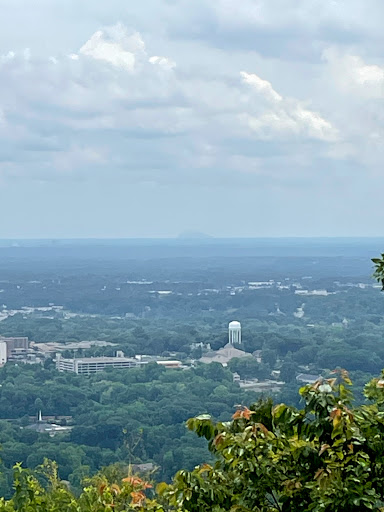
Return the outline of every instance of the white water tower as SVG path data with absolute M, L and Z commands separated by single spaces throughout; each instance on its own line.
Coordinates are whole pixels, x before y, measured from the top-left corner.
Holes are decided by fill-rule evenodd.
M 240 322 L 236 321 L 233 321 L 229 323 L 229 344 L 232 345 L 239 345 L 242 343 L 241 334 L 241 326 Z

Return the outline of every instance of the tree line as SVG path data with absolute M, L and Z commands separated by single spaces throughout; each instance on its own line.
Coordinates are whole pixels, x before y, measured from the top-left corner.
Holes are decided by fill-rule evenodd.
M 154 484 L 148 476 L 134 474 L 130 465 L 116 465 L 105 468 L 93 477 L 83 479 L 82 489 L 76 494 L 59 477 L 56 464 L 46 460 L 32 472 L 16 464 L 14 468 L 14 495 L 8 500 L 0 499 L 0 511 L 76 512 L 137 511 L 146 512 L 231 512 L 235 511 L 250 512 L 347 512 L 382 511 L 384 506 L 384 451 L 384 374 L 370 381 L 365 390 L 367 404 L 353 408 L 350 378 L 345 370 L 337 370 L 331 377 L 302 388 L 300 393 L 305 405 L 300 409 L 282 404 L 275 404 L 269 399 L 260 400 L 250 407 L 238 406 L 230 421 L 214 421 L 210 415 L 200 415 L 187 422 L 188 428 L 207 442 L 213 459 L 203 458 L 193 470 L 179 470 L 170 483 Z

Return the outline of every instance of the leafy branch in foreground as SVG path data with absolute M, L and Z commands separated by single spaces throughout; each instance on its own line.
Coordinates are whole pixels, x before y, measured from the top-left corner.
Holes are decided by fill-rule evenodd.
M 381 510 L 383 506 L 384 428 L 384 415 L 382 408 L 384 401 L 384 380 L 380 379 L 371 382 L 366 389 L 366 396 L 377 402 L 352 411 L 351 402 L 350 381 L 347 372 L 340 370 L 332 378 L 301 389 L 300 393 L 305 403 L 304 410 L 299 410 L 282 404 L 274 406 L 271 401 L 262 401 L 250 408 L 237 411 L 231 423 L 213 423 L 209 417 L 199 417 L 188 421 L 189 428 L 208 440 L 210 449 L 218 457 L 214 466 L 203 465 L 191 472 L 182 471 L 177 474 L 173 485 L 161 490 L 173 506 L 185 511 L 251 511 L 304 512 Z
M 373 262 L 375 270 L 374 271 L 373 277 L 382 285 L 382 290 L 384 290 L 384 253 L 382 253 L 380 258 L 373 258 L 371 261 Z

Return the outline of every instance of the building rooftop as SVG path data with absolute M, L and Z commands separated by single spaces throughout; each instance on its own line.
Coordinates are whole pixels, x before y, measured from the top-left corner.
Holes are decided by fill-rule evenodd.
M 137 359 L 133 358 L 123 357 L 80 357 L 75 359 L 71 358 L 67 359 L 66 358 L 62 358 L 63 361 L 68 360 L 70 361 L 74 360 L 78 362 L 79 363 L 106 363 L 111 362 L 109 363 L 124 362 L 131 362 L 138 363 Z
M 252 357 L 252 354 L 244 352 L 245 351 L 235 348 L 232 344 L 229 344 L 215 352 L 209 353 L 202 357 L 199 361 L 205 363 L 218 362 L 222 364 L 227 364 L 231 359 L 236 358 Z
M 31 342 L 31 347 L 41 352 L 60 352 L 66 350 L 70 350 L 89 349 L 95 346 L 100 347 L 115 346 L 116 344 L 104 341 L 95 340 L 93 341 L 70 342 L 66 343 L 54 342 L 41 343 Z
M 155 464 L 151 463 L 142 463 L 140 464 L 132 464 L 132 467 L 133 471 L 138 472 L 152 472 L 157 469 L 157 465 L 156 467 Z
M 47 433 L 52 437 L 57 433 L 69 432 L 74 427 L 70 426 L 62 426 L 52 423 L 48 423 L 43 421 L 39 421 L 39 422 L 29 425 L 25 427 L 26 429 L 33 430 L 40 433 Z
M 182 365 L 182 362 L 178 360 L 157 360 L 156 362 L 157 364 L 166 366 L 167 365 L 174 365 L 174 366 L 178 365 Z
M 322 376 L 300 373 L 302 374 L 297 375 L 296 380 L 300 382 L 307 383 L 314 383 L 320 379 L 321 377 Z

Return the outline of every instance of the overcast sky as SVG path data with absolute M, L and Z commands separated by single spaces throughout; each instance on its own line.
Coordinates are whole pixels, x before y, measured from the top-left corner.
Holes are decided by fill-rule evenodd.
M 384 224 L 384 61 L 383 0 L 146 0 L 139 2 L 124 0 L 0 0 L 0 199 L 1 209 L 0 238 L 57 237 L 168 237 L 187 230 L 201 231 L 216 236 L 381 236 Z

